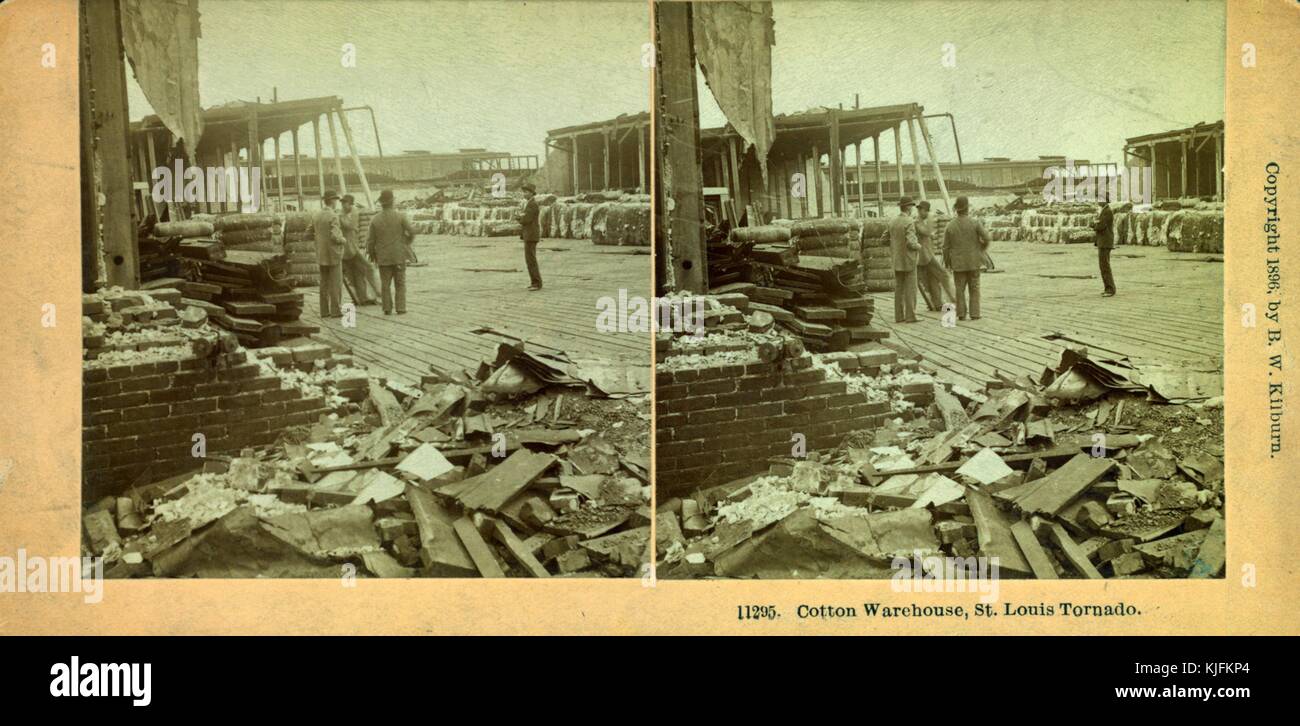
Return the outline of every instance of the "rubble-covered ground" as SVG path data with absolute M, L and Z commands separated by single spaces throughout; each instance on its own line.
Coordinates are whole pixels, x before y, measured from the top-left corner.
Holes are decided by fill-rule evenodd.
M 887 427 L 851 433 L 835 451 L 810 452 L 804 459 L 773 458 L 764 473 L 657 503 L 658 577 L 809 578 L 884 578 L 896 575 L 896 557 L 908 563 L 930 556 L 997 558 L 1000 577 L 1075 578 L 1173 578 L 1222 576 L 1225 559 L 1222 378 L 1205 366 L 1188 366 L 1187 374 L 1123 361 L 1089 359 L 1086 350 L 1064 350 L 1060 363 L 1038 380 L 1008 379 L 981 392 L 935 382 L 934 401 L 927 409 L 896 406 Z M 818 356 L 818 366 L 833 365 L 833 354 Z
M 216 331 L 177 300 L 155 303 L 151 297 L 145 303 L 159 309 L 124 327 L 114 320 L 111 332 L 96 320 L 84 320 L 88 367 L 188 357 L 204 350 L 237 348 L 287 386 L 324 400 L 332 411 L 313 424 L 284 429 L 274 444 L 230 455 L 200 455 L 195 471 L 158 481 L 140 481 L 119 494 L 87 503 L 83 517 L 85 554 L 105 557 L 108 577 L 613 577 L 638 576 L 650 558 L 649 395 L 607 395 L 587 373 L 557 352 L 534 353 L 525 346 L 504 345 L 475 371 L 432 372 L 416 387 L 372 377 L 347 354 L 306 338 L 277 347 L 243 351 L 229 335 Z

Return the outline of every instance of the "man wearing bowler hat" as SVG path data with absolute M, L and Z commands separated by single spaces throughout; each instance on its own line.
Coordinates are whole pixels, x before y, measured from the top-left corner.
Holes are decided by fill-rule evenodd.
M 918 240 L 914 221 L 911 214 L 914 203 L 910 197 L 904 196 L 899 200 L 899 214 L 890 222 L 889 229 L 892 263 L 895 277 L 894 298 L 895 323 L 908 323 L 917 322 L 915 311 L 917 292 L 917 275 L 918 253 L 922 248 Z
M 322 206 L 313 219 L 313 225 L 320 276 L 319 285 L 319 305 L 322 318 L 342 318 L 341 306 L 342 296 L 342 262 L 345 250 L 345 238 L 341 228 L 340 220 L 335 210 L 339 197 L 335 191 L 326 191 L 322 198 Z
M 407 313 L 406 302 L 405 267 L 408 257 L 409 246 L 414 240 L 415 230 L 408 217 L 394 208 L 394 193 L 390 190 L 383 190 L 379 198 L 380 210 L 371 220 L 368 230 L 367 254 L 380 268 L 381 299 L 384 315 L 394 313 L 394 301 L 397 315 Z
M 962 320 L 980 320 L 980 272 L 989 243 L 989 236 L 980 222 L 969 216 L 969 201 L 966 196 L 956 198 L 955 207 L 956 216 L 948 223 L 944 235 L 943 255 L 946 263 L 953 273 L 958 317 Z
M 522 212 L 516 217 L 521 226 L 521 238 L 524 244 L 525 260 L 530 280 L 529 292 L 541 290 L 543 285 L 536 256 L 537 245 L 540 239 L 539 208 L 535 198 L 536 191 L 535 186 L 530 183 L 526 183 L 521 187 L 526 199 Z

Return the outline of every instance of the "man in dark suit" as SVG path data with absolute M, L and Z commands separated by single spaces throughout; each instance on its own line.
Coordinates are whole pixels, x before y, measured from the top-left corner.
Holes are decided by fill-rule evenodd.
M 980 222 L 969 215 L 970 205 L 968 197 L 962 196 L 956 199 L 954 207 L 957 216 L 948 222 L 944 235 L 943 256 L 947 267 L 953 271 L 957 313 L 960 320 L 980 320 L 980 273 L 989 244 L 989 236 Z
M 899 214 L 891 221 L 888 229 L 890 238 L 892 266 L 895 274 L 894 303 L 895 323 L 908 323 L 917 322 L 915 311 L 917 292 L 917 273 L 918 253 L 922 248 L 919 242 L 911 213 L 914 203 L 910 197 L 904 196 L 899 201 Z
M 526 199 L 523 211 L 517 218 L 521 226 L 521 238 L 524 244 L 525 259 L 530 281 L 529 291 L 537 291 L 542 289 L 543 284 L 538 265 L 536 254 L 537 246 L 540 240 L 539 207 L 535 200 L 536 188 L 531 184 L 523 184 L 522 189 Z
M 1100 272 L 1104 287 L 1102 296 L 1113 296 L 1117 293 L 1110 263 L 1110 254 L 1114 245 L 1113 238 L 1113 211 L 1103 199 L 1098 220 L 1093 226 L 1096 235 L 1095 244 L 1098 250 L 1098 259 Z

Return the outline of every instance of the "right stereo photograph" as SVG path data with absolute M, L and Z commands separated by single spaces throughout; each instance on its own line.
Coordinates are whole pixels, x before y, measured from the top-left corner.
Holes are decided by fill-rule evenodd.
M 655 4 L 655 409 L 656 573 L 662 579 L 908 579 L 940 569 L 979 578 L 1222 578 L 1225 564 L 1223 375 L 1225 4 L 1213 1 L 836 2 L 662 2 Z

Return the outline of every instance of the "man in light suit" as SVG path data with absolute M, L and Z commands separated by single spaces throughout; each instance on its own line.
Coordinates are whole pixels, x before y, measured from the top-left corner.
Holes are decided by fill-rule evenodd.
M 341 318 L 342 284 L 342 264 L 345 247 L 345 240 L 338 215 L 335 210 L 339 197 L 335 191 L 327 191 L 323 196 L 321 210 L 317 212 L 313 220 L 317 256 L 320 273 L 319 292 L 321 318 Z
M 911 212 L 914 204 L 910 197 L 904 196 L 899 201 L 899 214 L 891 221 L 888 229 L 890 240 L 892 263 L 895 276 L 894 303 L 895 323 L 908 323 L 917 322 L 915 311 L 917 292 L 917 274 L 918 254 L 921 249 Z

